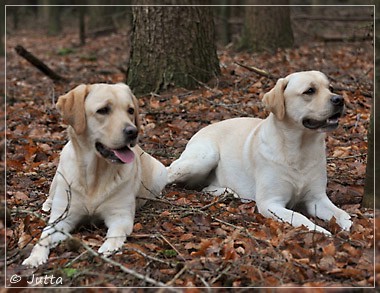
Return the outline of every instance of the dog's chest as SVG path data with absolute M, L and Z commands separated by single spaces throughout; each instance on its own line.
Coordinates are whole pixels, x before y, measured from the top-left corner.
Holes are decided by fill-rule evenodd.
M 108 190 L 100 191 L 99 189 L 93 190 L 85 188 L 82 186 L 73 186 L 72 193 L 72 203 L 77 208 L 81 207 L 83 215 L 96 216 L 102 210 L 104 205 L 105 205 L 111 201 L 113 201 L 113 194 Z
M 104 206 L 108 204 L 113 204 L 111 203 L 115 201 L 113 198 L 112 193 L 107 192 L 105 193 L 96 193 L 90 194 L 85 197 L 85 202 L 87 211 L 90 216 L 95 216 L 99 214 L 100 212 L 104 210 Z
M 302 201 L 304 199 L 308 196 L 310 192 L 314 192 L 315 186 L 323 185 L 325 174 L 323 167 L 322 168 L 317 164 L 310 164 L 303 167 L 305 168 L 296 168 L 289 166 L 288 172 L 285 173 L 286 181 L 291 184 L 292 188 L 292 199 L 296 202 Z
M 138 187 L 133 181 L 125 179 L 126 180 L 106 180 L 108 184 L 102 184 L 105 182 L 99 182 L 88 187 L 78 186 L 77 193 L 80 204 L 85 208 L 85 214 L 92 216 L 95 216 L 100 214 L 104 214 L 105 210 L 111 212 L 112 207 L 117 207 L 124 206 L 128 202 L 130 197 L 134 197 L 137 191 L 136 190 Z

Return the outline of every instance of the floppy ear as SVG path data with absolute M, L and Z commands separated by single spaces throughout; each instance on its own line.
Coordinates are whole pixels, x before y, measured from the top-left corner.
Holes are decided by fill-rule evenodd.
M 134 116 L 135 114 L 135 124 L 137 128 L 138 132 L 139 130 L 140 132 L 141 124 L 139 113 L 139 107 L 138 100 L 132 93 L 134 107 L 135 109 Z
M 285 102 L 284 93 L 286 86 L 288 82 L 285 78 L 280 78 L 277 82 L 274 88 L 264 95 L 263 100 L 262 100 L 268 110 L 272 112 L 279 120 L 283 119 L 285 115 Z
M 77 134 L 81 134 L 85 131 L 86 127 L 86 120 L 85 109 L 84 105 L 85 99 L 89 91 L 89 87 L 87 85 L 81 84 L 70 91 L 66 94 L 59 97 L 56 106 L 61 113 L 65 121 L 71 126 L 72 126 Z

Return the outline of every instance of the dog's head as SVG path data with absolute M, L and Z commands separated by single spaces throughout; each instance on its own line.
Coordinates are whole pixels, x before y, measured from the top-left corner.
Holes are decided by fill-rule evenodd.
M 322 132 L 329 131 L 336 129 L 339 123 L 338 119 L 343 115 L 344 107 L 344 98 L 331 92 L 328 79 L 324 74 L 318 71 L 305 71 L 291 74 L 284 78 L 279 79 L 273 89 L 264 95 L 263 101 L 266 106 L 275 116 L 278 120 L 287 120 L 295 123 L 301 127 Z
M 132 162 L 134 158 L 134 154 L 131 149 L 137 144 L 140 125 L 138 111 L 138 102 L 128 86 L 120 83 L 112 85 L 106 84 L 80 85 L 58 99 L 57 106 L 58 110 L 62 113 L 63 117 L 72 128 L 77 136 L 81 138 L 90 147 L 94 147 L 96 152 L 102 157 L 112 162 L 119 163 L 128 163 Z

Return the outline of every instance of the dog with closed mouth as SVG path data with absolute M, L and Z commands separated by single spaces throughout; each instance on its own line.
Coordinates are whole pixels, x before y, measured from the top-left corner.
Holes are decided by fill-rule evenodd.
M 349 230 L 352 224 L 349 214 L 335 206 L 326 195 L 327 176 L 326 171 L 325 140 L 325 132 L 336 129 L 344 108 L 344 101 L 342 97 L 330 92 L 328 78 L 320 71 L 305 71 L 291 74 L 278 80 L 274 88 L 263 96 L 263 102 L 271 113 L 266 119 L 248 118 L 235 118 L 216 123 L 203 128 L 191 138 L 180 158 L 172 163 L 168 169 L 168 182 L 181 184 L 191 188 L 200 188 L 215 195 L 220 195 L 228 191 L 243 199 L 255 200 L 260 213 L 267 217 L 288 222 L 295 226 L 303 226 L 330 235 L 329 231 L 315 224 L 301 213 L 294 211 L 295 207 L 304 206 L 309 215 L 325 220 L 335 217 L 338 224 L 345 230 Z
M 109 254 L 121 248 L 126 238 L 132 231 L 134 223 L 135 210 L 143 205 L 148 199 L 160 194 L 167 181 L 167 172 L 165 167 L 157 160 L 145 152 L 137 145 L 140 126 L 138 102 L 127 85 L 121 84 L 105 84 L 80 85 L 58 99 L 57 107 L 69 125 L 68 129 L 69 141 L 62 150 L 58 167 L 50 188 L 49 196 L 43 206 L 43 210 L 47 211 L 51 209 L 48 225 L 44 228 L 40 239 L 33 249 L 30 256 L 23 262 L 24 265 L 35 267 L 47 261 L 50 249 L 66 238 L 68 233 L 77 225 L 84 216 L 96 216 L 103 219 L 108 229 L 105 241 L 99 249 L 98 253 Z

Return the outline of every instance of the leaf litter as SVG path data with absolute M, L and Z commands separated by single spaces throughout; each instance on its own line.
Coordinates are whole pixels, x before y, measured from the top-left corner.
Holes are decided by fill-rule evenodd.
M 279 286 L 348 287 L 372 286 L 379 281 L 379 269 L 374 273 L 374 210 L 359 208 L 364 187 L 367 146 L 367 132 L 373 95 L 373 55 L 371 44 L 334 44 L 315 43 L 274 53 L 250 54 L 220 47 L 218 54 L 223 75 L 205 85 L 200 83 L 197 89 L 171 89 L 160 94 L 152 93 L 139 98 L 141 118 L 144 124 L 140 142 L 143 148 L 167 166 L 181 154 L 192 135 L 208 124 L 229 118 L 245 116 L 265 118 L 268 114 L 261 104 L 262 95 L 274 86 L 275 80 L 260 76 L 236 64 L 235 62 L 264 69 L 277 76 L 284 76 L 295 71 L 315 69 L 326 73 L 345 100 L 347 108 L 339 129 L 329 134 L 326 140 L 327 146 L 328 195 L 337 204 L 350 212 L 354 222 L 351 232 L 341 231 L 333 219 L 329 223 L 316 219 L 316 223 L 334 232 L 331 237 L 265 218 L 257 212 L 254 202 L 242 202 L 227 194 L 219 198 L 197 191 L 168 186 L 160 198 L 150 201 L 136 215 L 134 230 L 127 240 L 121 252 L 111 256 L 112 260 L 123 266 L 168 286 L 181 287 L 275 287 Z M 11 218 L 1 230 L 7 241 L 7 275 L 17 274 L 30 276 L 31 270 L 21 266 L 49 217 L 41 210 L 57 165 L 60 151 L 67 140 L 64 124 L 54 106 L 57 97 L 80 83 L 109 82 L 122 82 L 126 78 L 116 65 L 127 58 L 127 36 L 121 32 L 98 38 L 82 47 L 74 47 L 71 33 L 61 37 L 48 37 L 48 41 L 30 35 L 22 40 L 22 45 L 49 61 L 50 65 L 71 78 L 72 82 L 55 84 L 17 56 L 13 50 L 21 36 L 10 36 L 7 40 L 7 192 L 6 199 Z M 31 272 L 39 276 L 49 275 L 62 276 L 64 285 L 91 287 L 144 287 L 152 284 L 131 274 L 97 256 L 92 255 L 82 244 L 97 250 L 103 242 L 106 232 L 104 225 L 96 223 L 83 226 L 73 232 L 73 238 L 51 250 L 48 263 Z M 73 49 L 64 55 L 58 52 L 72 43 Z M 112 43 L 108 50 L 98 50 L 105 43 Z M 95 59 L 84 58 L 97 52 Z

